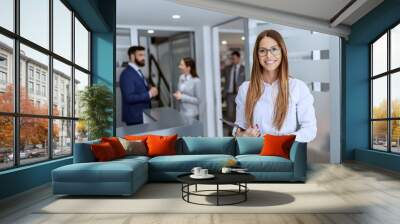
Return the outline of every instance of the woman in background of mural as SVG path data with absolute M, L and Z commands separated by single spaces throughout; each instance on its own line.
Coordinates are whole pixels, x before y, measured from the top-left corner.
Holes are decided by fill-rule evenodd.
M 182 74 L 180 75 L 178 85 L 178 90 L 173 94 L 175 98 L 179 103 L 180 112 L 184 114 L 185 116 L 190 117 L 197 119 L 199 118 L 199 108 L 201 100 L 200 99 L 201 86 L 201 82 L 197 74 L 195 61 L 191 57 L 186 57 L 180 60 L 179 68 Z

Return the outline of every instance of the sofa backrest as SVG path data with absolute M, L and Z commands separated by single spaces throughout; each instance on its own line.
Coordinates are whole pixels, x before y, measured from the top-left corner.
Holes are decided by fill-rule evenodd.
M 263 145 L 263 138 L 261 137 L 258 138 L 254 137 L 237 137 L 236 139 L 232 137 L 182 137 L 178 139 L 176 144 L 177 150 L 177 154 L 187 154 L 191 155 L 202 154 L 223 154 L 232 155 L 255 154 L 259 154 Z M 73 159 L 74 163 L 95 162 L 96 160 L 91 150 L 91 144 L 96 144 L 100 143 L 100 140 L 95 140 L 79 143 L 75 143 Z
M 191 155 L 200 154 L 220 154 L 235 155 L 235 142 L 233 137 L 183 137 L 178 141 L 177 148 L 177 154 L 187 154 Z
M 78 163 L 95 162 L 96 160 L 91 150 L 91 145 L 100 143 L 100 140 L 92 140 L 94 141 L 89 141 L 85 142 L 75 143 L 74 148 L 73 159 L 73 163 Z
M 251 154 L 258 154 L 260 153 L 263 146 L 263 141 L 264 143 L 263 137 L 237 137 L 236 140 L 236 155 Z

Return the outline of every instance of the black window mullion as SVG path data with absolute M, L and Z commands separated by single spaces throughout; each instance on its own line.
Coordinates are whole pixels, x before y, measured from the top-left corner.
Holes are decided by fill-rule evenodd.
M 387 75 L 387 108 L 388 112 L 387 113 L 387 117 L 389 118 L 393 117 L 391 115 L 391 75 L 389 72 Z M 387 71 L 390 71 L 390 29 L 389 29 L 387 33 Z M 391 122 L 392 121 L 388 120 L 387 125 L 387 134 L 388 146 L 387 151 L 390 152 L 391 152 Z
M 53 64 L 53 59 L 52 55 L 49 55 L 49 62 L 48 81 L 49 85 L 48 86 L 49 95 L 48 93 L 49 100 L 48 101 L 49 105 L 49 109 L 48 112 L 50 116 L 48 120 L 48 147 L 49 159 L 53 158 L 53 121 L 52 117 L 53 113 Z M 53 0 L 49 0 L 49 48 L 50 52 L 53 52 Z
M 72 95 L 71 96 L 72 100 L 71 111 L 71 117 L 75 118 L 75 66 L 73 66 L 72 69 L 71 77 L 71 81 L 72 85 L 71 86 Z M 75 17 L 75 13 L 76 12 L 72 11 L 71 19 L 72 27 L 71 31 L 72 29 L 71 36 L 72 34 L 71 42 L 72 40 L 71 47 L 72 45 L 71 49 L 72 63 L 75 65 L 75 23 L 74 19 Z M 75 136 L 75 131 L 76 121 L 72 121 L 71 143 L 72 156 L 74 154 Z
M 373 143 L 374 139 L 374 135 L 373 131 L 374 123 L 372 120 L 374 118 L 373 113 L 373 99 L 374 93 L 373 70 L 374 72 L 373 65 L 373 46 L 371 43 L 370 48 L 370 58 L 369 56 L 370 64 L 370 95 L 369 99 L 370 99 L 369 103 L 370 117 L 370 139 L 369 143 L 370 145 L 370 149 L 373 149 L 374 144 Z
M 385 121 L 394 120 L 398 120 L 398 118 L 373 118 L 375 119 L 371 119 L 371 121 Z
M 82 67 L 78 65 L 74 64 L 74 67 L 79 70 L 83 72 L 88 74 L 89 73 L 91 72 L 89 70 Z
M 17 113 L 11 112 L 13 113 L 7 112 L 0 112 L 0 115 L 8 116 L 23 117 L 39 118 L 46 119 L 51 119 L 49 118 L 56 119 L 62 119 L 73 120 L 77 120 L 78 118 L 67 117 L 63 116 L 58 116 L 56 115 L 52 116 L 48 115 L 32 114 L 25 114 Z
M 379 74 L 373 75 L 371 73 L 371 77 L 373 78 L 377 78 L 385 76 L 392 73 L 396 73 L 400 71 L 400 67 L 390 70 L 384 72 Z
M 20 95 L 20 78 L 19 80 L 20 74 L 20 52 L 19 39 L 15 37 L 14 42 L 14 79 L 14 113 L 19 113 L 20 111 L 19 103 Z M 20 137 L 20 119 L 14 116 L 13 120 L 14 122 L 14 127 L 13 131 L 14 131 L 13 137 L 14 143 L 14 166 L 19 166 L 20 162 L 20 153 L 19 155 L 20 143 L 19 145 L 20 140 L 19 135 Z M 20 0 L 14 0 L 14 30 L 17 35 L 19 35 L 20 31 L 19 27 L 20 23 L 19 8 L 20 10 Z
M 372 43 L 369 48 L 370 52 L 369 59 L 370 65 L 369 70 L 370 68 L 369 74 L 370 72 L 369 81 L 370 88 L 369 95 L 369 107 L 370 121 L 369 126 L 370 124 L 369 132 L 370 130 L 369 139 L 370 149 L 373 149 L 373 143 L 374 139 L 373 132 L 373 120 L 372 122 L 373 116 L 373 81 L 372 77 L 373 67 L 373 47 Z
M 92 67 L 91 54 L 91 38 L 92 36 L 90 32 L 88 32 L 88 69 L 91 73 L 92 70 L 91 65 Z M 92 80 L 89 84 L 90 85 L 92 84 Z

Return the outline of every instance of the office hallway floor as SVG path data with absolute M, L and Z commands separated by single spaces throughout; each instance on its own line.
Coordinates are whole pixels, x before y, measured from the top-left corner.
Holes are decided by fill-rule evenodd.
M 94 223 L 121 224 L 135 223 L 146 224 L 176 224 L 180 223 L 203 224 L 214 224 L 225 223 L 234 224 L 243 223 L 247 224 L 260 223 L 303 223 L 307 224 L 318 223 L 382 223 L 389 224 L 400 223 L 400 174 L 387 171 L 357 163 L 347 163 L 343 165 L 312 164 L 308 176 L 308 183 L 313 183 L 323 187 L 349 203 L 353 201 L 362 202 L 365 206 L 358 213 L 318 214 L 311 213 L 293 214 L 173 214 L 97 214 L 41 214 L 34 212 L 47 201 L 54 201 L 50 186 L 46 185 L 13 197 L 0 202 L 0 223 L 27 223 L 31 224 L 70 223 L 81 223 L 85 224 Z M 315 203 L 322 203 L 316 194 Z

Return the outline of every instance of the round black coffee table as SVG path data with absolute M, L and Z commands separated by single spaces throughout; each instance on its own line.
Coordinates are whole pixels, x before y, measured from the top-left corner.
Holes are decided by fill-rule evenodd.
M 249 190 L 246 184 L 255 180 L 255 178 L 253 175 L 246 173 L 231 173 L 225 174 L 219 173 L 213 174 L 215 177 L 211 179 L 194 179 L 190 177 L 191 173 L 186 174 L 178 175 L 177 180 L 182 183 L 182 199 L 189 203 L 203 205 L 217 205 L 217 206 L 238 204 L 247 201 L 247 193 Z M 207 204 L 197 203 L 190 200 L 190 196 L 216 197 L 216 204 Z M 241 196 L 239 200 L 229 203 L 221 203 L 221 197 L 231 197 L 234 196 Z M 216 185 L 216 190 L 198 190 L 196 185 Z M 220 189 L 220 185 L 234 185 L 238 186 L 238 190 L 228 190 Z M 190 186 L 195 185 L 195 191 L 190 191 Z M 206 194 L 204 193 L 215 192 L 215 194 Z

